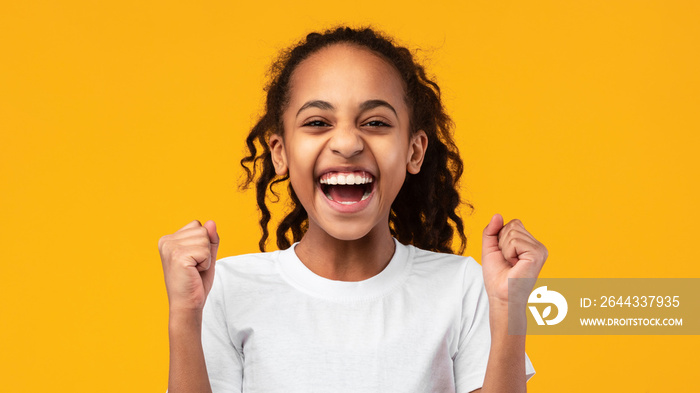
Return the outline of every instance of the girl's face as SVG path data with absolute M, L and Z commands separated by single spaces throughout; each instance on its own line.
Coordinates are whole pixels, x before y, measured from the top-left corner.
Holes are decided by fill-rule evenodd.
M 355 240 L 371 234 L 389 234 L 388 218 L 391 206 L 403 183 L 407 172 L 415 174 L 419 172 L 427 144 L 427 137 L 422 130 L 409 136 L 409 114 L 402 81 L 396 69 L 382 58 L 361 47 L 345 44 L 335 44 L 317 52 L 299 64 L 290 78 L 290 100 L 283 114 L 284 136 L 272 135 L 269 141 L 277 175 L 288 174 L 293 188 L 309 216 L 309 228 L 307 234 L 320 230 L 339 240 Z

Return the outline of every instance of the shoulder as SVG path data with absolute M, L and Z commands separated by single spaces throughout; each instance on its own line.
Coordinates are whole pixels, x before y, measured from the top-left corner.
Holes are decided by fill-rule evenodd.
M 216 265 L 216 277 L 225 282 L 236 281 L 256 280 L 261 277 L 278 275 L 277 262 L 281 251 L 271 251 L 273 252 L 252 253 L 226 257 L 217 260 Z
M 206 301 L 205 306 L 210 319 L 215 315 L 220 314 L 228 318 L 232 316 L 240 317 L 242 313 L 250 312 L 254 313 L 263 309 L 269 308 L 269 304 L 274 302 L 289 291 L 289 286 L 280 273 L 279 265 L 280 255 L 285 251 L 274 251 L 270 252 L 245 254 L 225 257 L 217 260 L 215 267 L 214 282 Z
M 408 245 L 412 256 L 411 277 L 410 281 L 415 285 L 426 285 L 430 287 L 430 292 L 442 292 L 461 299 L 479 297 L 484 287 L 483 277 L 481 265 L 472 257 L 424 250 Z
M 413 257 L 413 269 L 418 272 L 431 272 L 443 276 L 451 276 L 480 279 L 482 275 L 481 265 L 472 257 L 453 254 L 436 252 L 425 250 L 412 246 L 407 246 L 411 249 Z

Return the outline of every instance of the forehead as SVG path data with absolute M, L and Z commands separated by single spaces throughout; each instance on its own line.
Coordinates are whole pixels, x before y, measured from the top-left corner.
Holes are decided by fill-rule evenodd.
M 363 102 L 369 99 L 383 99 L 394 105 L 401 106 L 405 109 L 405 93 L 404 84 L 396 68 L 383 58 L 369 50 L 355 45 L 347 44 L 334 44 L 313 54 L 299 64 L 292 74 L 290 80 L 290 107 L 302 104 L 310 99 L 321 99 L 339 103 Z

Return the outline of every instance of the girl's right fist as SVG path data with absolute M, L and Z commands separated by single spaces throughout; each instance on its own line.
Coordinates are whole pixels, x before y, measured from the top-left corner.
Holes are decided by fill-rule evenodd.
M 219 241 L 215 221 L 209 220 L 203 226 L 197 219 L 186 225 L 175 233 L 161 237 L 158 244 L 168 296 L 170 311 L 201 312 L 208 294 L 213 284 L 215 265 Z

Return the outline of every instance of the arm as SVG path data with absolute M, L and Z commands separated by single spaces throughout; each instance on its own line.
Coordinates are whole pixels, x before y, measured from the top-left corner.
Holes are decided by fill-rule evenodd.
M 191 392 L 212 393 L 205 362 L 201 339 L 202 313 L 171 313 L 169 323 L 169 333 L 170 353 L 168 393 Z
M 485 286 L 489 301 L 489 319 L 491 335 L 491 346 L 482 393 L 508 392 L 519 393 L 526 392 L 525 342 L 526 310 L 527 298 L 548 255 L 546 248 L 526 231 L 519 220 L 513 220 L 503 227 L 503 218 L 499 215 L 495 215 L 484 231 L 482 247 L 482 263 Z M 530 282 L 516 292 L 508 294 L 508 278 L 530 278 L 519 283 Z M 520 334 L 509 334 L 509 306 L 517 308 L 511 313 L 511 323 L 517 323 Z
M 169 328 L 170 360 L 168 392 L 173 393 L 201 392 L 208 393 L 212 392 L 207 372 L 202 343 L 202 315 L 207 296 L 212 288 L 219 240 L 214 221 L 209 221 L 203 226 L 196 219 L 173 234 L 164 236 L 158 242 L 169 302 Z
M 526 392 L 525 353 L 525 335 L 508 335 L 508 304 L 499 304 L 490 299 L 490 311 L 489 316 L 491 335 L 491 345 L 484 384 L 482 388 L 484 393 L 491 392 Z M 522 307 L 522 318 L 525 319 L 525 308 Z

